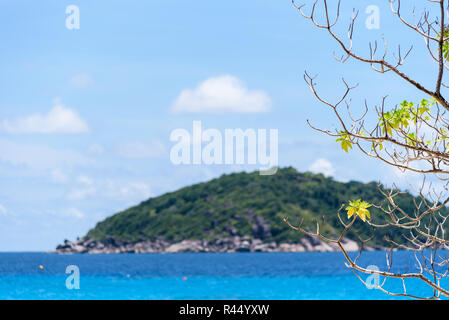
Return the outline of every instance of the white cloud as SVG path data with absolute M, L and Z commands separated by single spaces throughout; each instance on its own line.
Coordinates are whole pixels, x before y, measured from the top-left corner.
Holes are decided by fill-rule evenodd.
M 77 189 L 71 191 L 67 196 L 68 199 L 73 200 L 80 200 L 96 195 L 97 191 L 95 187 L 89 186 L 90 187 Z
M 104 149 L 101 145 L 97 144 L 94 144 L 89 147 L 88 152 L 95 155 L 100 155 L 104 153 Z
M 79 74 L 75 75 L 69 79 L 69 84 L 76 87 L 81 88 L 86 88 L 92 85 L 93 84 L 93 80 L 91 76 L 89 74 L 81 73 L 83 74 Z
M 147 198 L 151 196 L 151 193 L 150 188 L 147 184 L 139 182 L 131 182 L 126 185 L 118 189 L 120 196 L 126 199 L 131 199 L 136 197 L 141 198 Z
M 152 194 L 150 187 L 146 183 L 137 181 L 115 181 L 110 179 L 106 181 L 104 189 L 105 193 L 105 197 L 117 199 L 121 199 L 126 200 L 135 201 L 149 198 Z
M 25 166 L 33 168 L 44 168 L 49 169 L 60 168 L 66 166 L 74 166 L 91 164 L 92 161 L 83 155 L 75 151 L 67 149 L 63 149 L 59 150 L 44 146 L 25 144 L 20 144 L 4 139 L 0 139 L 0 162 L 5 162 L 17 166 L 25 165 Z
M 385 175 L 382 180 L 382 181 L 386 187 L 393 187 L 408 191 L 415 195 L 422 194 L 428 199 L 433 202 L 438 202 L 447 197 L 449 185 L 447 181 L 442 181 L 437 176 L 429 174 L 425 175 L 407 170 L 403 170 L 396 167 L 389 166 L 385 171 Z M 414 166 L 418 169 L 426 169 L 426 165 L 417 162 Z
M 332 176 L 335 174 L 335 170 L 332 164 L 332 163 L 325 159 L 321 158 L 319 158 L 310 166 L 308 170 L 314 173 L 321 173 L 326 176 Z
M 162 142 L 157 140 L 154 140 L 147 144 L 138 141 L 132 142 L 128 142 L 123 144 L 118 147 L 117 151 L 119 155 L 125 158 L 131 158 L 135 159 L 144 158 L 151 158 L 158 157 L 166 153 L 167 151 L 166 147 Z
M 67 198 L 70 200 L 82 200 L 93 197 L 97 199 L 111 199 L 118 200 L 116 199 L 124 200 L 135 201 L 149 198 L 152 195 L 150 187 L 146 183 L 137 181 L 117 181 L 111 180 L 95 181 L 86 176 L 80 176 L 77 180 L 82 186 L 77 187 L 67 194 Z
M 0 204 L 0 215 L 5 215 L 7 214 L 7 210 L 4 206 Z
M 70 192 L 67 196 L 68 199 L 73 200 L 80 200 L 93 196 L 97 194 L 97 189 L 94 185 L 94 180 L 89 177 L 85 175 L 80 175 L 77 179 L 77 183 L 83 186 L 78 187 Z
M 6 119 L 0 122 L 0 130 L 12 134 L 23 134 L 38 133 L 42 134 L 61 133 L 84 133 L 89 131 L 89 127 L 81 117 L 74 111 L 65 107 L 62 104 L 58 103 L 46 114 L 34 114 L 13 120 Z
M 74 217 L 78 219 L 80 219 L 84 218 L 84 214 L 82 212 L 75 208 L 68 208 L 70 209 L 66 210 L 65 215 L 68 216 Z
M 50 174 L 51 174 L 52 181 L 56 182 L 57 183 L 65 183 L 69 180 L 68 179 L 65 173 L 64 173 L 59 169 L 55 169 L 53 170 L 52 170 Z
M 84 185 L 91 186 L 93 184 L 93 180 L 89 177 L 85 175 L 82 175 L 78 177 L 77 181 L 82 184 Z
M 186 89 L 181 92 L 173 104 L 172 109 L 173 113 L 259 113 L 269 111 L 271 104 L 271 100 L 266 92 L 259 90 L 249 90 L 240 79 L 229 75 L 225 75 L 217 77 L 209 78 L 201 83 L 194 89 Z

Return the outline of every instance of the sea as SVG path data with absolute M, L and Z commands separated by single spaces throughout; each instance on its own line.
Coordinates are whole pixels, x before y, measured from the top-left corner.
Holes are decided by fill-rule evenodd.
M 332 300 L 337 299 L 354 300 L 403 299 L 387 295 L 374 287 L 376 283 L 383 284 L 384 279 L 359 273 L 361 279 L 367 281 L 368 286 L 358 279 L 352 270 L 346 267 L 343 255 L 338 252 L 323 253 L 313 252 L 304 253 L 188 253 L 166 254 L 82 254 L 64 255 L 49 253 L 0 253 L 0 299 L 85 300 L 83 299 L 102 300 L 134 299 L 139 300 L 182 300 L 186 299 L 217 300 Z M 386 253 L 380 252 L 365 252 L 358 260 L 361 266 L 386 270 Z M 394 252 L 392 271 L 403 271 L 406 266 L 410 272 L 417 265 L 415 257 L 406 251 Z M 407 293 L 424 296 L 434 294 L 431 289 L 420 281 L 414 279 L 406 281 Z M 383 288 L 399 293 L 403 292 L 403 284 L 401 280 L 387 279 Z

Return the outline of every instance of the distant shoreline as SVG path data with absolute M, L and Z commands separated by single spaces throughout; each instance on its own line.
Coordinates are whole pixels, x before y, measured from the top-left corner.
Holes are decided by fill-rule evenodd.
M 335 252 L 341 250 L 335 245 L 326 243 L 319 239 L 306 236 L 302 238 L 296 243 L 286 243 L 264 242 L 260 239 L 252 239 L 249 237 L 243 237 L 235 236 L 210 241 L 206 240 L 185 240 L 178 242 L 169 242 L 163 239 L 145 240 L 135 242 L 131 242 L 119 240 L 110 237 L 100 241 L 87 238 L 80 239 L 73 242 L 65 239 L 64 244 L 58 245 L 56 249 L 53 253 L 60 254 L 90 254 L 141 253 L 198 253 L 202 252 L 206 253 L 245 252 Z M 354 252 L 360 249 L 356 242 L 346 238 L 341 241 L 344 249 L 349 252 Z M 384 248 L 378 248 L 368 247 L 364 250 L 371 251 Z

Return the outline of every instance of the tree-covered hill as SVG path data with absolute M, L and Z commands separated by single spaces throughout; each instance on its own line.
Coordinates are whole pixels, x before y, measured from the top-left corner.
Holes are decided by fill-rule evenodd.
M 150 199 L 136 206 L 114 215 L 97 224 L 95 228 L 88 232 L 87 237 L 96 240 L 103 240 L 109 237 L 131 242 L 160 238 L 173 242 L 185 240 L 204 239 L 211 240 L 238 235 L 261 239 L 265 242 L 297 242 L 303 235 L 287 226 L 282 218 L 287 217 L 292 224 L 297 224 L 301 220 L 313 229 L 316 224 L 324 216 L 325 223 L 323 229 L 327 234 L 334 234 L 342 229 L 336 213 L 342 204 L 347 204 L 349 200 L 360 199 L 370 202 L 379 203 L 384 200 L 378 189 L 377 183 L 366 184 L 352 181 L 347 183 L 337 182 L 320 174 L 300 173 L 291 167 L 278 170 L 275 175 L 263 176 L 257 172 L 249 173 L 236 173 L 225 175 L 207 182 L 194 185 Z M 383 238 L 388 234 L 390 238 L 401 241 L 400 234 L 390 228 L 378 230 L 371 244 L 385 244 Z M 404 210 L 412 213 L 414 209 L 413 198 L 410 194 L 402 194 L 397 202 Z M 354 229 L 368 238 L 373 233 L 359 218 Z M 371 217 L 377 222 L 385 221 L 385 214 L 371 208 Z M 349 232 L 348 238 L 355 239 L 354 234 Z M 346 219 L 345 212 L 341 216 Z

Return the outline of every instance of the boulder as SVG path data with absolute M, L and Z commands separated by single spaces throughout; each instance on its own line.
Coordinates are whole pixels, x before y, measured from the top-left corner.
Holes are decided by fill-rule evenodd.
M 173 244 L 169 246 L 165 249 L 165 252 L 169 253 L 184 252 L 198 252 L 203 251 L 200 240 L 184 240 L 180 242 Z
M 341 242 L 342 246 L 343 246 L 344 250 L 350 252 L 359 251 L 360 248 L 357 242 L 346 238 L 343 238 Z

